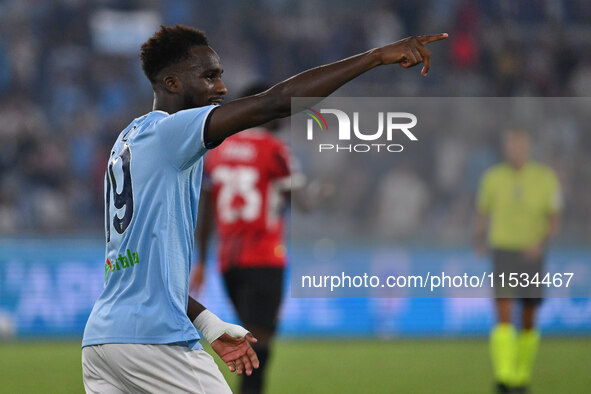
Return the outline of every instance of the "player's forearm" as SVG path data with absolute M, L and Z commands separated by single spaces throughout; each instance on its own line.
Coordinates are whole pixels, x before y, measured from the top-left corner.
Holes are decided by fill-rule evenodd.
M 363 53 L 329 64 L 310 69 L 294 76 L 276 85 L 268 91 L 274 112 L 281 117 L 289 116 L 291 112 L 291 97 L 325 97 L 329 95 L 349 81 L 374 68 L 382 64 L 379 54 L 379 49 L 373 49 Z M 298 111 L 297 107 L 294 111 Z
M 203 335 L 208 342 L 212 343 L 222 335 L 227 334 L 235 338 L 242 338 L 249 334 L 247 330 L 240 326 L 224 322 L 201 304 L 190 296 L 188 297 L 188 304 L 187 315 L 193 324 Z
M 192 322 L 195 320 L 200 313 L 206 310 L 206 308 L 201 304 L 190 296 L 189 296 L 188 300 L 187 315 Z

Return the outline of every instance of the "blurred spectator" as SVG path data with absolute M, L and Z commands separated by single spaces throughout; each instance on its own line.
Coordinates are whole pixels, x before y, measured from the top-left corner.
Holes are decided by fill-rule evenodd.
M 429 201 L 428 188 L 408 164 L 402 164 L 389 172 L 383 177 L 377 191 L 377 200 L 375 204 L 375 214 L 371 219 L 371 225 L 378 237 L 395 238 L 404 238 L 415 235 L 423 222 L 423 218 Z
M 139 44 L 161 24 L 186 23 L 204 29 L 220 53 L 230 94 L 257 79 L 279 80 L 308 68 L 419 32 L 452 32 L 447 49 L 447 60 L 438 62 L 426 80 L 403 78 L 389 69 L 375 70 L 343 88 L 342 95 L 357 96 L 589 96 L 591 92 L 591 59 L 588 55 L 591 32 L 591 8 L 584 0 L 472 1 L 412 1 L 372 0 L 361 3 L 351 0 L 335 3 L 322 1 L 264 0 L 242 3 L 222 0 L 206 10 L 187 0 L 170 0 L 165 5 L 151 0 L 85 2 L 78 0 L 4 0 L 0 5 L 0 234 L 61 232 L 100 234 L 103 230 L 103 172 L 112 141 L 129 119 L 152 109 L 144 94 L 149 87 L 138 65 Z M 407 221 L 415 236 L 432 236 L 433 229 L 442 229 L 455 240 L 468 233 L 464 223 L 469 211 L 463 202 L 470 200 L 482 168 L 495 159 L 488 132 L 480 133 L 481 138 L 460 143 L 457 136 L 442 137 L 439 150 L 428 157 L 411 158 L 406 171 L 375 174 L 375 167 L 362 160 L 341 158 L 334 169 L 320 162 L 304 163 L 316 174 L 336 180 L 342 165 L 354 167 L 339 186 L 342 190 L 328 213 L 336 224 L 350 216 L 364 218 L 373 213 L 384 220 Z M 591 198 L 581 179 L 588 179 L 587 160 L 591 143 L 580 125 L 557 120 L 552 129 L 559 128 L 565 140 L 555 141 L 551 129 L 542 133 L 538 154 L 557 169 L 568 199 L 563 235 L 583 239 L 591 233 Z M 417 209 L 407 209 L 403 216 L 390 210 L 392 178 L 409 184 L 405 193 L 414 195 Z M 348 235 L 369 234 L 367 222 Z M 400 233 L 395 229 L 381 226 L 377 232 Z M 383 212 L 372 212 L 371 201 L 384 208 Z M 423 230 L 417 220 L 429 223 Z

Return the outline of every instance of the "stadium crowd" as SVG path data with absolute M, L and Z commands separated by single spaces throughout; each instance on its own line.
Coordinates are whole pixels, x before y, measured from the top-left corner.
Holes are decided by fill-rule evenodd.
M 110 144 L 130 119 L 151 110 L 150 88 L 141 71 L 137 55 L 140 43 L 161 24 L 185 23 L 205 30 L 220 55 L 225 70 L 224 79 L 231 95 L 257 79 L 277 81 L 303 70 L 419 32 L 447 32 L 451 34 L 447 44 L 436 48 L 438 61 L 427 79 L 386 68 L 370 72 L 337 93 L 348 96 L 587 96 L 591 94 L 591 8 L 585 0 L 554 1 L 532 0 L 523 2 L 483 0 L 326 1 L 264 0 L 246 2 L 216 1 L 215 6 L 189 0 L 139 0 L 86 2 L 81 0 L 7 0 L 0 3 L 0 234 L 77 233 L 100 234 L 103 228 L 103 175 Z M 404 192 L 415 203 L 391 217 L 382 214 L 390 204 L 388 182 L 373 183 L 370 166 L 358 165 L 350 193 L 337 193 L 333 206 L 345 214 L 354 211 L 374 222 L 375 231 L 383 235 L 428 237 L 444 233 L 450 242 L 466 239 L 471 230 L 466 226 L 474 210 L 473 199 L 482 170 L 499 159 L 494 134 L 481 140 L 466 140 L 453 135 L 441 136 L 438 153 L 420 158 L 408 158 L 385 176 L 392 182 L 405 182 Z M 591 192 L 583 181 L 591 179 L 591 138 L 579 124 L 564 124 L 558 141 L 549 137 L 538 143 L 539 158 L 550 160 L 561 178 L 566 196 L 564 240 L 582 240 L 591 235 Z M 400 232 L 387 226 L 380 230 L 379 217 L 394 219 L 403 224 Z M 553 29 L 539 29 L 551 23 Z

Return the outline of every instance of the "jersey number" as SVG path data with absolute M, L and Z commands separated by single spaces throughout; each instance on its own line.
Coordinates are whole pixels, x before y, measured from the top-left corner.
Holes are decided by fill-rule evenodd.
M 106 176 L 106 207 L 107 223 L 106 227 L 107 237 L 107 242 L 110 242 L 111 215 L 110 211 L 111 205 L 111 189 L 112 192 L 114 207 L 119 210 L 125 207 L 125 211 L 122 217 L 115 213 L 112 219 L 112 225 L 117 232 L 121 234 L 128 228 L 133 216 L 133 194 L 131 174 L 130 170 L 131 152 L 128 144 L 126 144 L 120 154 L 114 160 L 110 160 Z M 120 192 L 118 192 L 118 184 L 117 179 L 121 180 L 122 187 Z
M 257 190 L 256 185 L 259 178 L 259 173 L 256 168 L 244 166 L 231 167 L 227 166 L 218 166 L 212 173 L 213 182 L 221 185 L 217 201 L 217 210 L 221 222 L 230 223 L 240 219 L 247 222 L 256 220 L 261 215 L 262 198 L 261 193 Z

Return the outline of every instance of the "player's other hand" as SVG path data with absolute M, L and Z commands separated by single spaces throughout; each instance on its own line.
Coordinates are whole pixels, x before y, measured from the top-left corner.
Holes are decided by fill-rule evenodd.
M 533 261 L 538 259 L 542 257 L 544 249 L 542 244 L 535 244 L 526 249 L 523 253 L 526 261 Z
M 399 63 L 403 67 L 408 68 L 423 62 L 421 74 L 426 76 L 430 68 L 430 53 L 424 45 L 432 42 L 442 40 L 448 37 L 447 32 L 442 34 L 432 35 L 414 36 L 406 38 L 377 49 L 380 56 L 381 61 L 383 65 Z
M 231 372 L 235 372 L 240 376 L 243 372 L 250 376 L 252 373 L 253 368 L 259 368 L 259 359 L 249 343 L 256 343 L 257 339 L 250 333 L 246 333 L 246 335 L 242 337 L 234 337 L 226 333 L 225 333 L 211 343 L 212 348 L 226 364 Z
M 488 252 L 488 248 L 486 243 L 482 241 L 480 241 L 475 243 L 474 249 L 477 255 L 482 256 L 486 256 Z
M 201 289 L 204 281 L 205 273 L 205 266 L 204 262 L 201 261 L 194 265 L 190 277 L 190 281 L 189 288 L 191 292 L 199 292 Z

